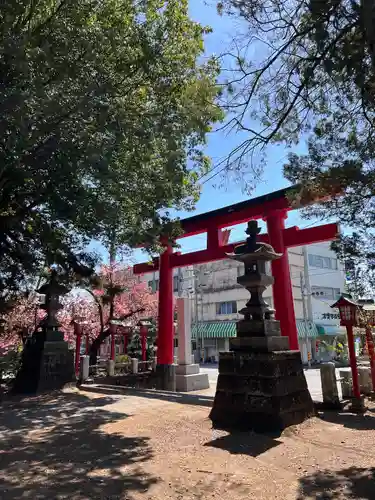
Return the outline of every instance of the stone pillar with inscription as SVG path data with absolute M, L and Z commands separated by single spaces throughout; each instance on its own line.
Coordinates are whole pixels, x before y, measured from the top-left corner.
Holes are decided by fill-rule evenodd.
M 67 383 L 75 380 L 74 367 L 74 355 L 73 351 L 69 349 L 68 343 L 64 340 L 64 334 L 59 331 L 59 323 L 56 316 L 59 310 L 62 306 L 59 302 L 59 296 L 66 294 L 69 290 L 64 286 L 58 283 L 56 270 L 52 270 L 50 280 L 39 289 L 38 293 L 45 295 L 45 304 L 41 307 L 46 310 L 47 314 L 41 330 L 35 332 L 25 345 L 22 357 L 22 362 L 20 370 L 17 375 L 14 387 L 14 392 L 21 393 L 31 393 L 62 388 Z
M 304 375 L 300 352 L 289 350 L 289 338 L 281 335 L 280 322 L 274 319 L 274 312 L 265 301 L 262 296 L 267 287 L 273 284 L 273 277 L 266 274 L 266 263 L 281 258 L 270 245 L 257 243 L 257 235 L 260 231 L 256 221 L 250 221 L 246 232 L 249 236 L 246 243 L 235 248 L 234 253 L 227 256 L 243 263 L 245 273 L 236 280 L 249 291 L 251 296 L 244 309 L 239 312 L 245 317 L 237 323 L 237 337 L 231 340 L 229 352 L 220 352 L 219 363 L 219 375 L 214 403 L 210 416 L 214 428 L 228 430 L 251 430 L 257 432 L 278 432 L 291 425 L 300 423 L 314 414 L 314 408 Z

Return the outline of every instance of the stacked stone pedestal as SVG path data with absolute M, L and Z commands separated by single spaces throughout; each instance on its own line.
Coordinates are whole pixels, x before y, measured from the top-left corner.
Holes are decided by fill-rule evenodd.
M 282 351 L 260 352 L 239 350 L 235 351 L 220 353 L 219 364 L 219 373 L 216 396 L 210 416 L 214 428 L 226 430 L 251 430 L 257 432 L 279 432 L 289 426 L 301 423 L 314 414 L 313 404 L 304 375 L 300 353 L 296 351 Z
M 62 332 L 53 331 L 45 334 L 41 332 L 36 334 L 28 342 L 23 351 L 21 368 L 18 372 L 13 390 L 17 393 L 26 394 L 34 394 L 40 392 L 51 390 L 60 389 L 66 384 L 75 380 L 74 369 L 74 356 L 73 351 L 69 350 L 68 343 L 64 341 Z

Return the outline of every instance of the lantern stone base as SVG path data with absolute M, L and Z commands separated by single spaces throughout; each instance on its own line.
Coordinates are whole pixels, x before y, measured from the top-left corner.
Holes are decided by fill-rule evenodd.
M 219 363 L 219 375 L 214 403 L 210 416 L 214 428 L 231 431 L 236 430 L 249 430 L 268 433 L 280 432 L 287 427 L 300 423 L 314 415 L 314 408 L 304 375 L 301 357 L 298 351 L 256 352 L 244 351 L 220 352 Z
M 36 334 L 26 344 L 22 356 L 21 368 L 17 374 L 13 390 L 13 392 L 23 394 L 34 394 L 40 392 L 51 390 L 60 389 L 66 384 L 75 381 L 74 366 L 74 354 L 69 349 L 68 343 L 62 340 L 63 336 L 60 332 L 55 332 L 44 334 L 41 332 Z M 46 340 L 42 340 L 44 336 Z

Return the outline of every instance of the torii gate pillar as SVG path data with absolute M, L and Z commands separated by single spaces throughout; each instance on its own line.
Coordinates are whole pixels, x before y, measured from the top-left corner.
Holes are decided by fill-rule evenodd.
M 158 381 L 157 385 L 159 389 L 174 391 L 176 390 L 176 382 L 175 367 L 173 364 L 174 326 L 173 303 L 173 268 L 170 262 L 170 258 L 173 252 L 171 245 L 166 245 L 164 251 L 160 256 L 159 279 L 159 291 L 158 327 L 157 348 L 157 363 Z
M 283 253 L 281 258 L 271 262 L 272 274 L 274 278 L 273 293 L 274 307 L 276 311 L 275 317 L 280 323 L 282 334 L 289 337 L 290 350 L 299 350 L 298 339 L 295 317 L 294 304 L 289 266 L 288 252 L 284 245 L 283 234 L 285 227 L 285 221 L 288 212 L 279 210 L 271 213 L 264 218 L 267 224 L 269 242 L 277 253 Z

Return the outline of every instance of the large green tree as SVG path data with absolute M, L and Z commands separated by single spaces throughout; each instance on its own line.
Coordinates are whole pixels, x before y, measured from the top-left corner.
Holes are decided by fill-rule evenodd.
M 304 195 L 309 199 L 327 194 L 342 194 L 310 210 L 313 215 L 331 215 L 343 222 L 363 229 L 373 227 L 375 220 L 375 144 L 374 140 L 375 94 L 375 12 L 373 0 L 225 0 L 218 5 L 220 11 L 240 17 L 245 27 L 245 37 L 236 40 L 230 55 L 236 63 L 226 104 L 231 112 L 229 123 L 246 135 L 244 142 L 231 158 L 246 167 L 249 153 L 259 150 L 265 151 L 267 145 L 281 142 L 291 147 L 306 140 L 308 148 L 306 155 L 290 154 L 284 169 L 287 178 L 304 186 Z
M 208 166 L 208 160 L 201 150 L 211 123 L 221 119 L 222 113 L 215 101 L 217 92 L 216 79 L 218 68 L 213 60 L 201 60 L 204 34 L 209 30 L 189 19 L 187 0 L 11 0 L 2 4 L 0 12 L 0 206 L 0 295 L 19 289 L 41 266 L 53 262 L 83 273 L 94 263 L 83 250 L 91 239 L 98 239 L 106 245 L 133 245 L 141 241 L 155 242 L 160 227 L 169 222 L 168 207 L 191 208 L 198 195 L 197 179 Z

